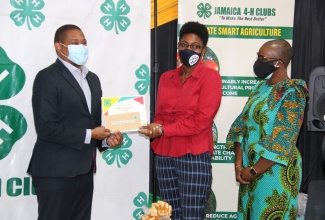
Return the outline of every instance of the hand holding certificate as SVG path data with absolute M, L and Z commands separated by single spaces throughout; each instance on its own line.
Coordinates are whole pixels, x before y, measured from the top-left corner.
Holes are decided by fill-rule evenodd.
M 102 109 L 104 126 L 112 131 L 119 131 L 124 132 L 137 131 L 142 125 L 146 123 L 146 111 L 144 101 L 144 96 L 121 96 L 119 97 L 102 97 Z
M 163 128 L 161 124 L 155 123 L 150 123 L 152 124 L 145 125 L 140 127 L 139 131 L 138 131 L 139 133 L 144 135 L 150 138 L 157 138 L 162 136 L 163 134 Z

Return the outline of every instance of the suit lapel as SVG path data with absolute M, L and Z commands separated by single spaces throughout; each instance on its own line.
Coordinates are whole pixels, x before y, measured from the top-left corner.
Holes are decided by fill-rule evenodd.
M 70 71 L 64 66 L 62 62 L 57 59 L 56 64 L 58 64 L 59 69 L 60 67 L 62 77 L 70 84 L 79 95 L 82 100 L 82 102 L 84 106 L 87 110 L 89 113 L 89 111 L 86 99 L 83 91 L 78 83 Z

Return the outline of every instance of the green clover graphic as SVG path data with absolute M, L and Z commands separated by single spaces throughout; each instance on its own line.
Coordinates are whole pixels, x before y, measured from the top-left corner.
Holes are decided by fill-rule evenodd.
M 128 27 L 129 27 L 131 23 L 130 19 L 125 16 L 130 12 L 130 8 L 129 6 L 126 2 L 125 0 L 119 0 L 115 8 L 115 3 L 111 0 L 106 0 L 101 6 L 101 10 L 104 14 L 108 14 L 100 19 L 100 22 L 107 31 L 108 31 L 112 30 L 115 25 L 115 34 L 119 34 L 118 30 L 125 32 Z
M 150 81 L 150 74 L 148 66 L 144 64 L 142 64 L 136 71 L 135 73 L 137 78 L 140 79 L 140 80 L 135 83 L 135 88 L 141 96 L 147 93 L 149 89 Z
M 142 207 L 145 206 L 149 207 L 148 199 L 146 194 L 143 192 L 141 192 L 134 198 L 133 203 L 137 208 L 134 210 L 133 215 L 134 219 L 138 220 L 141 219 L 142 215 L 144 214 L 142 210 Z
M 107 107 L 111 106 L 111 101 L 109 100 L 104 100 L 104 106 Z
M 0 48 L 0 100 L 3 100 L 8 99 L 14 96 L 19 93 L 22 89 L 25 83 L 26 76 L 24 71 L 19 65 L 12 61 L 10 59 L 7 55 L 5 51 L 1 46 Z
M 16 141 L 17 141 L 26 133 L 27 129 L 27 124 L 26 120 L 22 114 L 17 110 L 16 109 L 9 106 L 6 106 L 0 105 L 0 160 L 1 160 L 7 156 L 10 152 L 12 148 Z
M 200 18 L 204 17 L 204 19 L 209 18 L 212 14 L 212 12 L 210 11 L 212 8 L 212 6 L 208 3 L 205 4 L 205 5 L 202 3 L 201 3 L 197 6 L 198 12 L 197 10 L 197 14 Z
M 16 26 L 22 26 L 25 22 L 27 19 L 27 26 L 29 30 L 32 30 L 31 25 L 35 27 L 39 27 L 45 20 L 45 16 L 40 12 L 37 10 L 41 10 L 44 6 L 44 1 L 42 0 L 11 0 L 10 2 L 12 6 L 19 10 L 13 10 L 15 11 L 11 12 L 10 17 L 14 22 Z
M 108 165 L 112 165 L 114 162 L 116 160 L 118 168 L 121 168 L 120 162 L 125 165 L 126 164 L 130 161 L 133 155 L 131 151 L 126 148 L 128 148 L 132 145 L 132 141 L 128 136 L 127 134 L 123 134 L 123 142 L 119 145 L 116 147 L 112 148 L 108 150 L 103 153 L 102 157 L 106 162 Z

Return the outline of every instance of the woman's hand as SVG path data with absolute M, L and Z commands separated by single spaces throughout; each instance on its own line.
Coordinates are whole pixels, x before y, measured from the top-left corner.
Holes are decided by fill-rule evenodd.
M 234 143 L 235 147 L 235 165 L 236 181 L 242 184 L 249 184 L 249 181 L 243 178 L 243 171 L 246 169 L 242 166 L 243 158 L 243 151 L 240 147 L 241 144 L 239 142 L 236 142 Z
M 236 177 L 236 181 L 242 184 L 249 184 L 249 182 L 244 180 L 242 177 L 242 172 L 244 169 L 245 168 L 240 165 L 236 165 L 235 168 Z
M 248 184 L 257 177 L 255 175 L 254 177 L 250 171 L 250 167 L 246 167 L 246 168 L 243 167 L 240 172 L 240 176 L 239 174 L 241 181 L 238 181 L 243 184 Z
M 150 138 L 156 138 L 161 137 L 163 133 L 163 129 L 161 124 L 155 123 L 151 123 L 151 124 L 144 126 L 140 127 L 139 131 L 138 132 L 144 135 L 149 137 Z

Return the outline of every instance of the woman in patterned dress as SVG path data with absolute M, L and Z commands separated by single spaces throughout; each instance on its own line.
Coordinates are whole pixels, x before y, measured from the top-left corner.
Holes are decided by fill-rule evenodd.
M 296 143 L 302 123 L 308 92 L 306 84 L 303 80 L 289 78 L 287 74 L 287 68 L 292 56 L 292 48 L 287 41 L 279 39 L 269 41 L 262 45 L 258 53 L 258 58 L 254 65 L 254 72 L 260 78 L 266 79 L 256 85 L 251 94 L 242 112 L 233 123 L 227 136 L 227 148 L 235 150 L 235 165 L 236 181 L 240 182 L 238 208 L 238 219 L 264 220 L 283 219 L 287 220 L 296 219 L 297 213 L 298 195 L 302 174 L 302 166 L 301 155 L 296 147 Z

